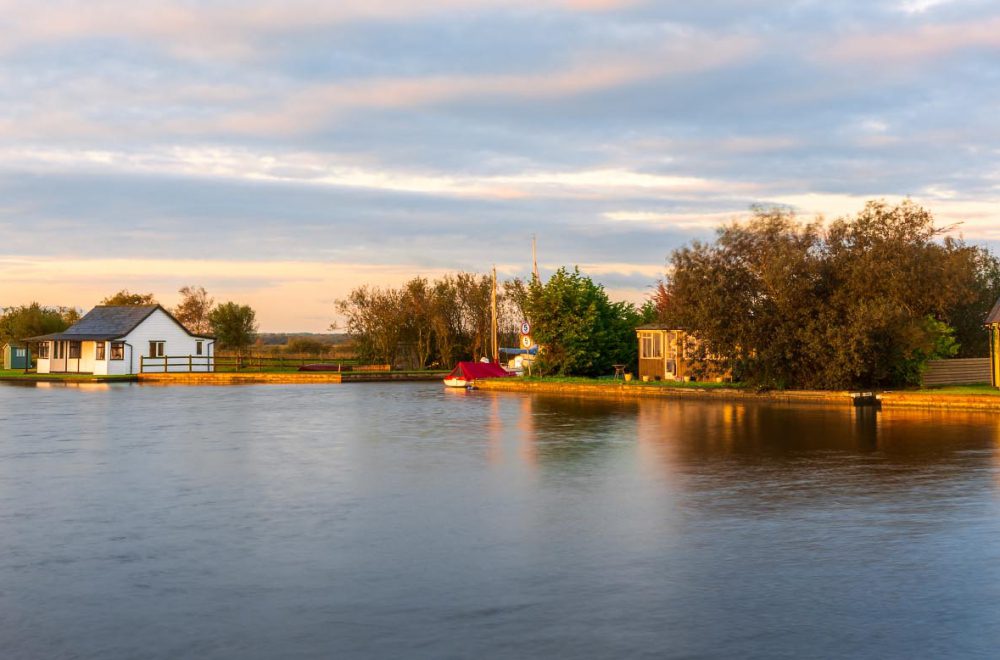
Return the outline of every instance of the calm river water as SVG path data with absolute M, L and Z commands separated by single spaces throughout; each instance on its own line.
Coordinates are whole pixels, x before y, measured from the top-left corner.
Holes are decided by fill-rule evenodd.
M 662 658 L 997 657 L 1000 642 L 1000 415 L 891 412 L 857 415 L 851 408 L 657 401 L 621 402 L 445 390 L 437 384 L 367 384 L 363 385 L 230 387 L 0 386 L 0 655 L 4 658 Z

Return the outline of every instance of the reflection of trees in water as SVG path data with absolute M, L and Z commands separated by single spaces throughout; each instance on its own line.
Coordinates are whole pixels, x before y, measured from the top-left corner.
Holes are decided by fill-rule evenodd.
M 518 424 L 521 442 L 532 451 L 522 451 L 523 456 L 543 462 L 568 462 L 602 458 L 623 451 L 636 451 L 638 460 L 667 474 L 683 472 L 707 478 L 724 477 L 735 484 L 774 472 L 765 479 L 794 480 L 821 476 L 865 479 L 875 483 L 911 479 L 930 469 L 945 470 L 949 466 L 991 466 L 1000 440 L 1000 418 L 992 414 L 914 410 L 879 411 L 864 407 L 737 402 L 659 400 L 655 399 L 618 400 L 532 396 L 524 399 Z M 718 472 L 705 469 L 711 463 L 725 463 Z
M 643 461 L 657 464 L 662 474 L 681 483 L 688 503 L 695 508 L 730 509 L 739 515 L 758 514 L 787 507 L 843 507 L 858 498 L 890 496 L 889 506 L 900 506 L 932 496 L 936 490 L 952 490 L 957 479 L 966 488 L 993 488 L 1000 440 L 1000 420 L 995 416 L 973 413 L 902 410 L 883 412 L 865 408 L 744 403 L 737 404 L 645 401 L 639 407 L 638 442 Z
M 597 399 L 533 396 L 529 398 L 530 405 L 522 409 L 522 434 L 529 433 L 525 429 L 530 427 L 530 434 L 534 441 L 537 458 L 541 461 L 573 461 L 607 452 L 611 445 L 626 442 L 631 444 L 635 436 L 636 402 Z M 530 423 L 525 424 L 525 417 L 530 418 Z

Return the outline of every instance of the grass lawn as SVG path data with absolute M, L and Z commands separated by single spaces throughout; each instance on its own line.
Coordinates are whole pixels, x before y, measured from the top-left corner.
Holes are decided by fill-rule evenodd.
M 589 384 L 613 386 L 622 385 L 641 387 L 666 388 L 725 389 L 740 389 L 745 386 L 739 383 L 706 381 L 694 381 L 688 382 L 667 380 L 643 382 L 637 379 L 628 382 L 608 376 L 597 378 L 550 376 L 552 377 L 526 376 L 522 379 L 531 382 L 561 383 L 572 384 Z
M 996 388 L 989 384 L 969 384 L 965 385 L 952 385 L 933 387 L 927 387 L 915 391 L 921 393 L 955 395 L 981 395 L 1000 396 L 1000 388 Z

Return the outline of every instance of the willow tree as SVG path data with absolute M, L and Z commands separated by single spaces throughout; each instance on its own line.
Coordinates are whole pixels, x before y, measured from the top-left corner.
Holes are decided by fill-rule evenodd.
M 929 212 L 908 201 L 893 207 L 883 202 L 869 202 L 861 212 L 829 223 L 799 221 L 791 212 L 781 209 L 756 209 L 749 221 L 721 226 L 714 242 L 695 242 L 671 253 L 666 288 L 666 321 L 700 336 L 705 350 L 730 359 L 744 379 L 764 386 L 836 388 L 914 383 L 928 359 L 953 355 L 957 349 L 954 330 L 948 323 L 955 311 L 977 300 L 976 250 L 957 240 L 945 240 Z

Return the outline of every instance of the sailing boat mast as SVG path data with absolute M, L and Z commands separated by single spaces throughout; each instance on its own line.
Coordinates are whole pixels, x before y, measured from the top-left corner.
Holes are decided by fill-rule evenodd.
M 536 254 L 536 235 L 532 233 L 532 251 L 533 271 L 533 275 L 536 280 L 540 280 L 539 276 Z
M 497 296 L 497 286 L 496 269 L 494 264 L 492 271 L 491 306 L 492 353 L 492 363 L 499 364 L 498 327 Z

